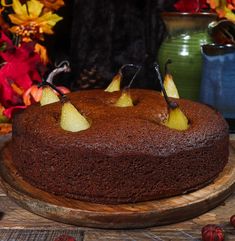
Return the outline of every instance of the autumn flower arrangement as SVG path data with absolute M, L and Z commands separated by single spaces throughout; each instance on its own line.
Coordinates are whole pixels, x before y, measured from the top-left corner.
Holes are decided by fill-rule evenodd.
M 26 106 L 32 103 L 32 100 L 29 101 L 29 97 L 35 97 L 33 101 L 39 101 L 38 94 L 34 87 L 34 93 L 31 93 L 32 86 L 42 81 L 42 77 L 49 62 L 46 49 L 43 44 L 45 34 L 53 34 L 53 28 L 59 20 L 63 19 L 54 12 L 64 5 L 64 0 L 1 0 L 0 7 L 0 90 L 0 123 L 11 119 L 13 112 L 18 109 L 26 108 Z
M 177 1 L 175 5 L 174 5 L 176 9 L 177 10 L 181 12 L 188 12 L 192 13 L 199 12 L 208 12 L 208 11 L 212 12 L 216 12 L 219 18 L 225 18 L 233 22 L 235 22 L 235 12 L 234 14 L 235 8 L 235 0 L 181 0 Z

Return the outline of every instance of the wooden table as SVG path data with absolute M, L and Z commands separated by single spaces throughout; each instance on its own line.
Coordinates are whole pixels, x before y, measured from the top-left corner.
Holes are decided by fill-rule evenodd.
M 220 206 L 196 218 L 183 222 L 171 225 L 135 230 L 108 230 L 85 228 L 77 227 L 51 221 L 33 214 L 19 207 L 7 197 L 0 188 L 0 241 L 52 241 L 61 234 L 67 234 L 76 238 L 77 241 L 134 241 L 179 241 L 184 240 L 193 241 L 197 241 L 201 240 L 201 228 L 207 224 L 217 224 L 224 228 L 226 235 L 226 241 L 235 240 L 235 229 L 229 223 L 230 216 L 235 214 L 235 192 Z M 235 136 L 231 136 L 232 144 L 235 149 Z M 0 146 L 2 145 L 3 139 L 0 137 Z

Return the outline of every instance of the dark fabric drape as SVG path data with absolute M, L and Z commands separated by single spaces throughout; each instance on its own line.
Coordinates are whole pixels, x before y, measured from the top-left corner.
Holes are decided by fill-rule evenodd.
M 165 32 L 164 25 L 159 14 L 166 8 L 171 8 L 175 0 L 72 0 L 66 1 L 66 7 L 61 10 L 64 16 L 64 20 L 58 26 L 56 30 L 57 36 L 53 51 L 57 53 L 57 60 L 62 59 L 65 55 L 71 61 L 72 67 L 72 79 L 74 88 L 94 88 L 105 87 L 111 80 L 113 76 L 121 66 L 128 63 L 141 64 L 145 66 L 132 87 L 151 88 L 157 88 L 155 78 L 151 72 L 151 64 L 156 60 L 157 52 Z M 131 70 L 126 72 L 126 83 L 124 80 L 124 85 L 129 81 L 133 73 Z

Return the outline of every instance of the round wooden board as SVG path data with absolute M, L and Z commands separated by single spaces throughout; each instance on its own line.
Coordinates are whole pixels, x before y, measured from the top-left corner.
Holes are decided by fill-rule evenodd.
M 85 202 L 69 199 L 49 194 L 32 186 L 21 178 L 18 174 L 12 163 L 10 149 L 6 146 L 3 151 L 0 163 L 0 179 L 2 187 L 9 197 L 21 206 L 29 211 L 52 220 L 80 226 L 103 228 L 121 229 L 130 228 L 142 228 L 173 223 L 192 218 L 201 214 L 215 207 L 226 199 L 232 192 L 235 185 L 235 152 L 231 148 L 229 162 L 218 178 L 211 184 L 197 191 L 187 194 L 159 200 L 133 204 L 117 205 L 104 205 Z

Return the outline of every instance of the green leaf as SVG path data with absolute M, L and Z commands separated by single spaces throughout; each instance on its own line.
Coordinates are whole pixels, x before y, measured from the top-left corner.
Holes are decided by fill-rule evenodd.
M 5 42 L 3 42 L 0 47 L 0 51 L 2 51 L 2 52 L 6 50 L 7 46 L 7 43 Z

